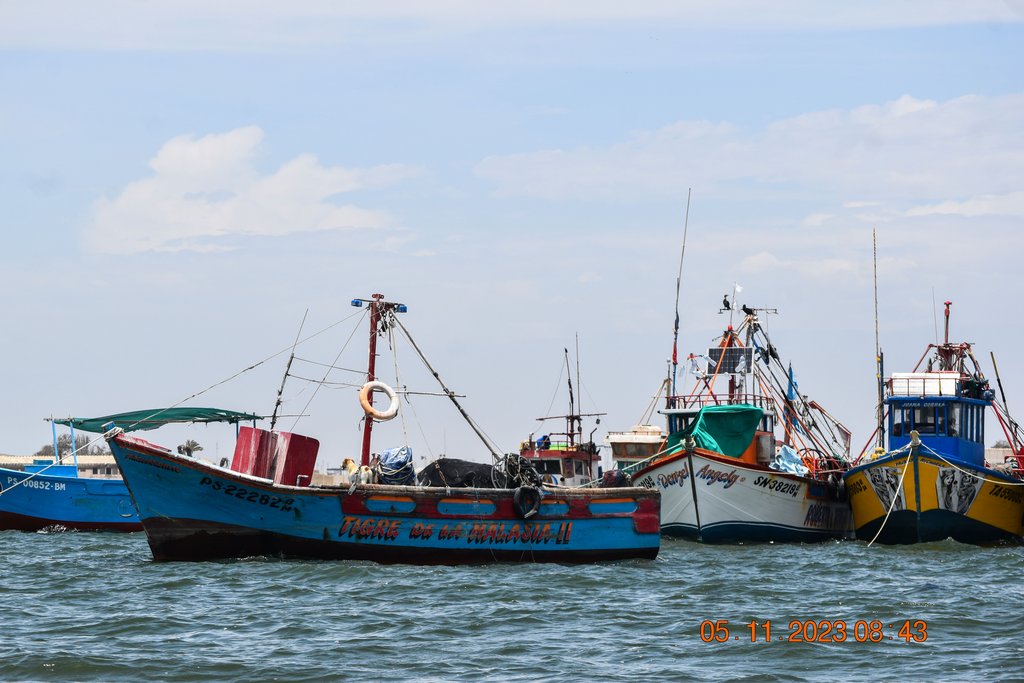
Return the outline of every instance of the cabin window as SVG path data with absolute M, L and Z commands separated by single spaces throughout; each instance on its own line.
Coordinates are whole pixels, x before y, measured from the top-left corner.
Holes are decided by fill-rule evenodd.
M 894 405 L 890 408 L 891 418 L 890 432 L 892 436 L 902 436 L 904 433 L 904 414 L 903 407 L 899 405 Z
M 921 434 L 936 434 L 935 407 L 918 407 L 914 409 L 914 428 Z
M 531 461 L 538 473 L 542 475 L 546 474 L 557 475 L 561 475 L 561 468 L 559 460 L 550 460 L 536 459 Z
M 960 408 L 959 404 L 953 403 L 947 405 L 947 419 L 948 435 L 954 437 L 958 435 L 960 427 Z
M 676 432 L 684 430 L 689 426 L 690 421 L 689 416 L 679 415 L 671 415 L 670 418 L 671 425 L 670 432 Z
M 574 471 L 576 475 L 580 476 L 584 476 L 584 463 L 580 461 L 574 461 Z
M 972 406 L 970 407 L 974 414 L 974 429 L 973 440 L 979 443 L 984 443 L 984 408 L 981 406 Z

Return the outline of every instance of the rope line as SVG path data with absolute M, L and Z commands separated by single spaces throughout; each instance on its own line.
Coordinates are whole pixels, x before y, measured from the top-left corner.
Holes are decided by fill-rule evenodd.
M 330 372 L 329 367 L 325 372 L 324 377 L 314 390 L 300 413 L 296 418 L 292 425 L 291 431 L 293 432 L 303 414 L 305 414 L 313 400 L 316 396 Z M 345 350 L 359 328 L 357 324 L 353 329 L 345 343 L 339 351 L 331 365 L 335 364 Z M 365 315 L 368 313 L 364 310 L 361 315 Z M 350 318 L 360 314 L 353 314 Z
M 878 538 L 885 526 L 895 505 L 898 495 L 894 495 L 884 518 L 873 539 L 867 544 L 869 548 Z M 896 488 L 897 493 L 902 492 L 902 487 L 906 472 L 912 459 L 912 454 L 908 456 Z M 909 444 L 892 453 L 891 455 L 895 456 L 904 451 L 909 450 L 910 444 Z
M 1020 481 L 1013 482 L 989 479 L 983 475 L 978 474 L 969 470 L 964 469 L 929 447 L 922 443 L 921 445 L 927 452 L 951 467 L 959 471 L 983 482 L 1009 486 L 1024 486 L 1024 482 Z
M 147 421 L 183 404 L 235 379 L 245 373 L 255 369 L 292 349 L 317 337 L 358 315 L 365 315 L 365 310 L 360 310 L 304 338 L 295 344 L 288 346 L 273 354 L 198 392 L 169 406 L 139 420 L 128 427 L 123 431 L 129 431 L 139 424 Z M 105 435 L 99 435 L 80 448 L 75 448 L 70 452 L 62 456 L 57 453 L 54 454 L 54 461 L 37 472 L 31 474 L 17 483 L 0 490 L 0 496 L 34 478 L 45 473 L 50 468 L 58 465 L 101 440 L 105 439 Z

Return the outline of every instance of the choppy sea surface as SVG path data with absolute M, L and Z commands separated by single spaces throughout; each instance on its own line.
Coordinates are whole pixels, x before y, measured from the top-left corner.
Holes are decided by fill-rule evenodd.
M 382 566 L 363 562 L 302 561 L 267 558 L 201 563 L 157 563 L 151 559 L 144 534 L 0 532 L 0 681 L 396 681 L 879 681 L 1024 680 L 1024 547 L 979 548 L 948 542 L 902 547 L 869 546 L 862 542 L 791 545 L 711 546 L 665 539 L 658 560 L 585 565 L 510 565 L 459 567 Z M 846 627 L 844 642 L 793 642 L 794 637 L 838 639 L 840 623 Z M 763 622 L 770 620 L 770 643 Z

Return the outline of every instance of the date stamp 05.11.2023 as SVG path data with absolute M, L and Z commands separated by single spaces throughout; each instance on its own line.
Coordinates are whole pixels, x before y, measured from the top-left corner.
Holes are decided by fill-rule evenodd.
M 707 643 L 744 642 L 750 643 L 797 642 L 825 643 L 864 642 L 875 643 L 900 640 L 910 643 L 924 642 L 928 639 L 927 624 L 924 620 L 906 620 L 889 622 L 880 620 L 807 620 L 795 619 L 788 622 L 775 623 L 771 620 L 745 622 L 731 625 L 728 620 L 713 620 L 707 619 L 700 622 L 699 633 L 701 641 Z

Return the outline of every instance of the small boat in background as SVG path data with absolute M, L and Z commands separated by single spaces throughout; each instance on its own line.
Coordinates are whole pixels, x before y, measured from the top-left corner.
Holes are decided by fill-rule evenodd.
M 612 462 L 618 469 L 626 469 L 643 461 L 649 460 L 663 453 L 667 442 L 666 435 L 662 428 L 649 423 L 663 393 L 671 390 L 672 378 L 665 378 L 641 419 L 641 423 L 633 426 L 629 431 L 611 431 L 606 434 L 605 443 L 610 447 Z
M 648 460 L 663 451 L 666 444 L 666 435 L 660 426 L 647 424 L 634 425 L 629 431 L 613 431 L 607 433 L 605 441 L 611 449 L 611 455 L 613 462 L 617 463 L 620 468 L 624 469 L 643 461 Z
M 568 412 L 564 415 L 540 417 L 538 421 L 565 420 L 565 432 L 550 432 L 537 437 L 533 434 L 520 444 L 520 454 L 540 475 L 544 483 L 571 487 L 585 485 L 601 477 L 599 446 L 593 440 L 594 428 L 585 441 L 583 434 L 583 418 L 595 417 L 598 425 L 604 413 L 582 413 L 577 411 L 571 373 L 567 371 L 568 399 Z M 563 369 L 569 371 L 569 356 L 566 348 Z M 579 385 L 579 376 L 577 372 L 577 385 Z
M 377 336 L 387 334 L 392 350 L 399 330 L 436 380 L 440 381 L 398 317 L 407 308 L 375 294 L 370 300 L 356 299 L 352 305 L 369 308 L 370 350 L 366 384 L 359 391 L 365 418 L 360 464 L 347 485 L 316 485 L 310 481 L 320 442 L 300 434 L 247 427 L 241 432 L 230 467 L 219 467 L 185 457 L 112 428 L 106 436 L 136 503 L 155 560 L 206 560 L 264 555 L 309 558 L 368 560 L 383 563 L 450 564 L 505 562 L 583 562 L 656 557 L 660 548 L 658 492 L 640 488 L 548 488 L 526 459 L 514 454 L 501 456 L 470 419 L 452 392 L 441 381 L 443 391 L 490 449 L 495 463 L 470 486 L 459 485 L 448 465 L 467 462 L 444 458 L 429 464 L 419 477 L 432 483 L 417 486 L 409 446 L 386 450 L 375 464 L 370 455 L 370 431 L 374 422 L 396 417 L 402 398 L 374 374 Z M 374 392 L 385 392 L 391 403 L 384 410 L 373 405 Z
M 122 477 L 102 476 L 80 476 L 77 451 L 73 444 L 71 454 L 49 458 L 38 458 L 21 470 L 0 468 L 0 530 L 38 531 L 43 529 L 89 531 L 138 531 L 143 528 Z M 184 422 L 236 421 L 259 418 L 248 414 L 204 408 L 139 411 L 88 419 L 82 418 L 50 419 L 53 425 L 61 424 L 71 427 L 71 443 L 75 444 L 75 430 L 102 434 L 105 425 L 118 425 L 127 430 L 150 429 L 164 424 Z M 58 453 L 56 431 L 54 431 L 54 453 Z
M 881 437 L 888 430 L 888 453 L 880 447 L 844 475 L 852 509 L 857 539 L 886 544 L 910 544 L 952 538 L 963 543 L 980 544 L 1019 540 L 1023 533 L 1024 487 L 1021 464 L 1024 453 L 1019 425 L 1009 417 L 1004 400 L 999 403 L 968 342 L 949 342 L 950 301 L 945 304 L 945 336 L 943 344 L 930 344 L 912 372 L 895 373 L 884 383 L 884 412 L 878 433 Z M 1014 452 L 1007 461 L 990 468 L 984 461 L 985 412 L 992 408 Z M 924 372 L 920 368 L 928 357 Z
M 77 465 L 56 464 L 53 459 L 39 458 L 22 470 L 0 468 L 0 530 L 38 531 L 45 530 L 110 531 L 139 531 L 142 527 L 123 479 L 103 477 L 80 477 Z

